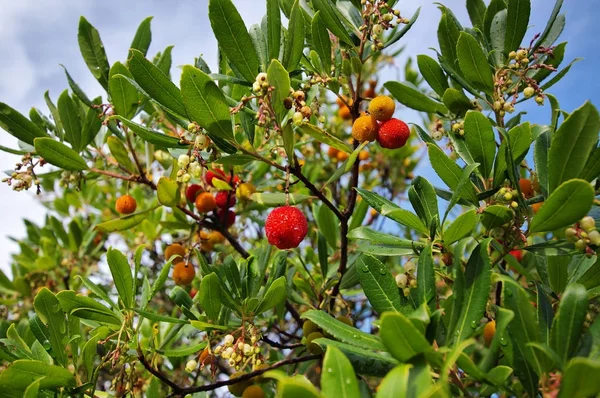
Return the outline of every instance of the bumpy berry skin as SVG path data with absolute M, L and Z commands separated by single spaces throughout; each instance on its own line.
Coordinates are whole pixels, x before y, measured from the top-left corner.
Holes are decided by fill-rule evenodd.
M 203 188 L 200 185 L 196 184 L 192 184 L 187 188 L 185 193 L 186 197 L 187 200 L 193 203 L 195 202 L 197 196 L 202 192 L 203 192 Z
M 236 203 L 236 199 L 234 194 L 229 192 L 230 191 L 219 191 L 215 196 L 215 198 L 216 204 L 218 208 L 228 208 L 233 207 Z
M 369 105 L 368 110 L 371 116 L 375 119 L 379 121 L 386 121 L 391 119 L 394 113 L 395 109 L 395 103 L 390 97 L 386 96 L 377 96 L 371 101 Z
M 493 320 L 489 322 L 484 326 L 483 334 L 485 345 L 489 347 L 493 339 L 496 329 L 496 324 L 495 320 Z
M 523 178 L 522 177 L 519 181 L 519 183 L 520 189 L 525 198 L 530 198 L 533 196 L 534 192 L 531 180 Z
M 214 197 L 211 193 L 207 192 L 203 192 L 197 196 L 195 201 L 195 205 L 197 209 L 200 213 L 207 213 L 213 210 L 217 207 L 216 201 Z
M 362 116 L 354 121 L 352 128 L 352 137 L 356 140 L 360 142 L 369 141 L 374 141 L 377 137 L 378 125 L 376 120 L 370 116 Z
M 235 222 L 236 217 L 236 213 L 234 211 L 227 209 L 220 209 L 217 213 L 217 215 L 221 223 L 227 228 L 231 227 Z
M 130 214 L 136 211 L 137 204 L 136 200 L 132 196 L 128 195 L 123 195 L 117 199 L 115 207 L 117 212 L 121 214 Z
M 259 386 L 257 385 L 252 385 L 248 387 L 243 391 L 242 398 L 264 398 L 265 396 L 264 390 Z
M 183 257 L 185 256 L 186 252 L 182 245 L 178 244 L 179 243 L 175 243 L 170 245 L 165 249 L 164 255 L 165 253 L 165 259 L 168 261 L 173 255 L 177 255 L 180 257 L 176 257 L 172 262 L 177 263 L 183 261 Z
M 181 261 L 174 265 L 172 277 L 175 283 L 180 286 L 183 285 L 189 285 L 193 280 L 195 276 L 195 270 L 193 264 Z
M 268 216 L 265 223 L 265 232 L 269 243 L 282 250 L 296 248 L 305 237 L 308 231 L 308 226 L 306 218 L 302 212 L 298 208 L 291 206 L 285 206 L 273 209 Z
M 410 130 L 407 124 L 400 120 L 395 118 L 393 118 L 380 124 L 377 139 L 381 147 L 389 149 L 397 149 L 403 147 L 406 143 L 410 134 Z

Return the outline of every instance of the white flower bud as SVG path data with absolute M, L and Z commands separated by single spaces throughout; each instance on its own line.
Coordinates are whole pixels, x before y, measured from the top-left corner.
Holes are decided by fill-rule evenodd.
M 232 345 L 234 341 L 234 338 L 231 334 L 227 334 L 224 339 L 224 343 L 226 346 L 230 346 Z
M 396 281 L 396 283 L 399 288 L 405 288 L 408 281 L 408 278 L 406 274 L 402 273 L 400 274 L 398 274 L 395 279 Z
M 190 157 L 188 155 L 184 154 L 183 154 L 179 156 L 178 161 L 178 165 L 180 168 L 184 168 L 187 167 L 190 161 Z
M 197 368 L 198 364 L 198 362 L 197 361 L 192 359 L 193 360 L 188 361 L 186 364 L 185 370 L 188 372 L 192 372 L 193 371 Z

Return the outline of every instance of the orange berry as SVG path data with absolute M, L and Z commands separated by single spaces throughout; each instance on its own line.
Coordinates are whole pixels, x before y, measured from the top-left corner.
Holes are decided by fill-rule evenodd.
M 223 243 L 226 239 L 220 232 L 216 231 L 212 231 L 208 233 L 208 241 L 213 244 L 216 244 Z
M 390 97 L 386 96 L 376 96 L 370 103 L 368 109 L 369 113 L 378 121 L 386 121 L 392 118 L 395 110 L 395 103 Z
M 123 214 L 131 214 L 136 210 L 137 204 L 136 200 L 132 196 L 128 195 L 123 195 L 117 199 L 115 208 L 118 213 Z
M 363 150 L 363 151 L 360 152 L 358 158 L 362 161 L 364 161 L 370 158 L 368 157 L 370 156 L 368 151 Z
M 165 258 L 167 261 L 174 255 L 178 255 L 179 257 L 175 258 L 173 262 L 177 263 L 183 261 L 183 257 L 185 256 L 186 252 L 182 245 L 178 244 L 179 243 L 175 243 L 170 245 L 165 249 L 164 255 L 165 253 Z
M 520 189 L 523 194 L 525 198 L 529 198 L 533 196 L 534 192 L 531 180 L 523 178 L 522 177 L 519 181 L 519 183 Z
M 340 118 L 345 119 L 343 120 L 348 120 L 352 118 L 352 115 L 350 110 L 347 106 L 343 105 L 345 106 L 340 107 L 338 114 Z
M 207 213 L 213 210 L 217 207 L 216 201 L 214 197 L 211 193 L 207 192 L 203 192 L 198 195 L 195 202 L 195 206 L 200 213 Z
M 193 264 L 189 262 L 188 263 L 181 261 L 174 265 L 173 271 L 172 278 L 177 285 L 187 285 L 191 283 L 195 276 L 195 270 Z
M 330 146 L 328 150 L 327 154 L 330 158 L 338 160 L 337 159 L 337 155 L 338 157 L 339 150 L 335 148 Z
M 342 162 L 346 160 L 349 156 L 350 155 L 345 152 L 341 151 L 339 151 L 337 155 L 337 159 Z
M 369 141 L 374 141 L 377 137 L 378 125 L 376 120 L 370 116 L 362 116 L 354 121 L 352 128 L 352 137 L 360 142 Z
M 213 250 L 214 244 L 211 242 L 209 234 L 205 231 L 200 231 L 199 237 L 200 236 L 201 247 L 201 251 L 205 252 L 209 252 Z
M 249 386 L 243 391 L 242 398 L 264 398 L 265 396 L 264 390 L 259 386 L 257 385 L 252 385 L 250 386 Z
M 532 208 L 535 215 L 543 205 L 543 202 L 533 203 Z
M 365 91 L 363 95 L 366 98 L 375 98 L 376 94 L 375 89 L 371 87 L 366 90 Z
M 496 328 L 496 324 L 495 320 L 491 320 L 491 321 L 487 323 L 484 327 L 483 333 L 485 345 L 489 347 L 492 341 L 495 334 Z

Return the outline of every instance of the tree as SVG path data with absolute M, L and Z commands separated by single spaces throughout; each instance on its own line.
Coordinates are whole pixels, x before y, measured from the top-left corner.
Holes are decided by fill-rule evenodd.
M 5 181 L 18 191 L 36 188 L 49 210 L 43 226 L 26 221 L 27 234 L 12 262 L 12 279 L 0 273 L 3 318 L 0 329 L 1 390 L 7 396 L 95 396 L 106 390 L 116 396 L 202 396 L 203 391 L 249 397 L 371 397 L 491 395 L 582 397 L 600 394 L 600 323 L 596 319 L 600 286 L 598 191 L 600 187 L 599 114 L 590 102 L 568 113 L 548 91 L 573 65 L 563 66 L 565 43 L 555 44 L 566 22 L 558 0 L 545 29 L 532 37 L 528 30 L 530 0 L 466 1 L 473 28 L 462 27 L 449 8 L 441 5 L 437 58 L 421 55 L 405 66 L 405 82 L 379 82 L 378 70 L 402 51 L 393 49 L 417 20 L 418 12 L 409 20 L 394 8 L 396 1 L 267 0 L 267 14 L 261 24 L 247 28 L 230 0 L 209 0 L 208 15 L 219 45 L 219 70 L 211 71 L 201 56 L 183 68 L 179 85 L 172 82 L 170 48 L 147 59 L 151 37 L 150 18 L 140 23 L 125 63 L 108 61 L 98 31 L 82 16 L 78 36 L 81 53 L 92 74 L 107 92 L 105 98 L 89 98 L 67 72 L 68 87 L 54 103 L 46 92 L 47 113 L 33 108 L 27 117 L 0 102 L 0 127 L 19 139 L 20 149 L 0 148 L 23 158 Z M 552 106 L 552 116 L 545 125 L 530 124 L 517 110 L 525 100 Z M 424 147 L 431 166 L 446 186 L 434 187 L 425 177 L 413 175 Z M 397 103 L 422 113 L 424 122 L 409 125 L 393 117 Z M 282 30 L 282 13 L 289 20 Z M 98 272 L 106 264 L 110 274 Z

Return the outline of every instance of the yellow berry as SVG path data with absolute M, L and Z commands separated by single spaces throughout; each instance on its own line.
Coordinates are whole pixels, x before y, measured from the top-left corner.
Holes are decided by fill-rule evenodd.
M 376 96 L 370 103 L 368 109 L 369 112 L 372 117 L 379 121 L 386 121 L 392 118 L 395 110 L 395 103 L 390 97 L 386 96 Z
M 377 122 L 373 117 L 369 116 L 362 116 L 355 120 L 352 129 L 352 137 L 360 142 L 369 141 L 374 141 L 377 137 L 377 131 L 378 127 Z

